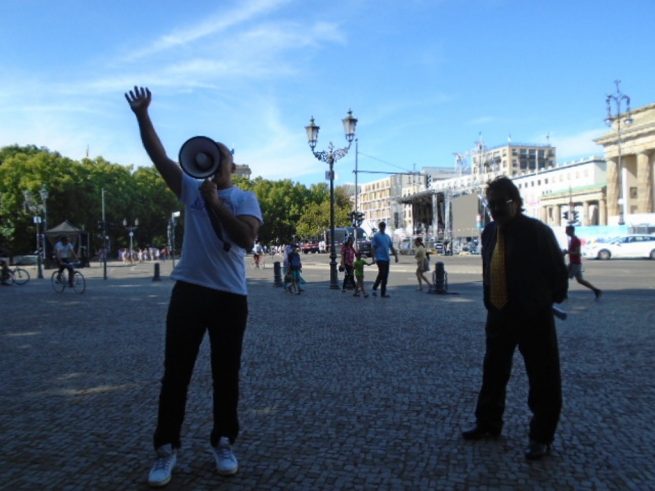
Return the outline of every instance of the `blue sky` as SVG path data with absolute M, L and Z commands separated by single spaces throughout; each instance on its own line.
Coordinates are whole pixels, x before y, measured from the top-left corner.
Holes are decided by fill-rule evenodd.
M 237 162 L 249 164 L 254 175 L 272 179 L 288 178 L 308 184 L 324 180 L 326 166 L 310 154 L 304 130 L 312 114 L 321 128 L 317 150 L 345 144 L 341 121 L 350 107 L 358 120 L 359 168 L 394 172 L 427 166 L 454 166 L 453 153 L 471 150 L 480 133 L 488 147 L 505 143 L 509 134 L 514 142 L 546 143 L 548 134 L 561 162 L 603 152 L 591 139 L 607 131 L 605 96 L 614 90 L 614 79 L 622 79 L 622 90 L 631 97 L 633 108 L 655 103 L 652 22 L 655 17 L 654 0 L 401 0 L 279 0 L 175 1 L 3 0 L 0 4 L 0 146 L 17 143 L 44 146 L 78 160 L 88 153 L 120 164 L 150 165 L 138 138 L 137 126 L 122 94 L 136 84 L 149 86 L 153 92 L 152 117 L 169 154 L 175 159 L 182 143 L 191 136 L 206 135 L 234 147 Z M 336 164 L 337 184 L 354 181 L 355 147 Z M 384 177 L 360 173 L 360 183 Z

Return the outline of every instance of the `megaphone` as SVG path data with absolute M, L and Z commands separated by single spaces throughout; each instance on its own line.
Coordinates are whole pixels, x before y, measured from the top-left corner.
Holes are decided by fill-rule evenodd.
M 184 172 L 194 178 L 203 179 L 214 175 L 219 172 L 221 164 L 222 158 L 219 146 L 215 141 L 210 138 L 202 136 L 197 136 L 189 139 L 182 145 L 179 154 L 179 162 Z

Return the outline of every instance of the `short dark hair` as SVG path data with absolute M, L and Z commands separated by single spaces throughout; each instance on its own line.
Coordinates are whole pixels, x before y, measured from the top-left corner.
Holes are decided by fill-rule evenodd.
M 383 221 L 382 221 L 378 223 L 378 227 L 381 228 L 379 229 L 386 228 L 386 223 Z
M 576 228 L 572 225 L 567 225 L 569 226 L 566 226 L 565 230 L 568 234 L 569 230 L 572 233 L 574 233 L 575 229 Z
M 524 211 L 523 206 L 523 202 L 518 189 L 511 179 L 506 176 L 499 176 L 487 183 L 486 194 L 493 192 L 501 193 L 509 199 L 517 203 L 519 211 Z

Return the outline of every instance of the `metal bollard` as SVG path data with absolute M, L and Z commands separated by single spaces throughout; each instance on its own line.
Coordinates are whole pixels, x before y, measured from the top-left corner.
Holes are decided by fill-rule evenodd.
M 448 276 L 445 270 L 443 262 L 437 262 L 435 265 L 435 270 L 433 274 L 433 278 L 435 293 L 440 294 L 446 294 L 448 289 Z
M 152 281 L 161 281 L 160 274 L 160 266 L 159 262 L 155 262 L 157 263 L 154 263 L 154 275 L 152 279 Z
M 282 279 L 281 270 L 281 266 L 279 261 L 275 261 L 277 262 L 274 262 L 274 286 L 277 287 L 283 287 L 284 285 Z

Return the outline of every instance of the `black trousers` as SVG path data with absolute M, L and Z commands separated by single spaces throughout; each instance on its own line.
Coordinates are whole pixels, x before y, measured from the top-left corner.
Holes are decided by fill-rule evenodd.
M 354 275 L 354 267 L 351 265 L 344 265 L 344 272 L 345 270 L 344 278 L 342 286 L 342 290 L 344 290 L 350 285 L 355 290 L 356 286 Z
M 378 269 L 378 273 L 372 288 L 375 291 L 380 284 L 381 290 L 381 295 L 386 295 L 387 280 L 388 280 L 390 261 L 380 261 L 376 261 Z
M 234 443 L 239 431 L 239 426 L 237 410 L 239 395 L 239 374 L 241 362 L 242 345 L 248 314 L 247 297 L 214 290 L 178 281 L 173 289 L 167 315 L 164 372 L 159 400 L 158 420 L 153 440 L 155 448 L 170 442 L 176 449 L 181 446 L 180 432 L 184 417 L 188 389 L 197 355 L 206 330 L 209 334 L 213 388 L 213 427 L 210 438 L 211 445 L 216 446 L 220 437 L 225 436 Z
M 61 278 L 61 274 L 65 268 L 68 272 L 68 281 L 70 286 L 73 286 L 73 276 L 75 271 L 73 266 L 68 258 L 58 260 L 58 277 Z
M 483 367 L 483 380 L 475 413 L 478 425 L 493 430 L 501 431 L 503 424 L 503 415 L 505 407 L 506 387 L 511 374 L 513 352 L 517 345 L 523 357 L 529 381 L 528 405 L 533 415 L 530 424 L 529 439 L 548 444 L 553 441 L 562 406 L 561 380 L 558 347 L 554 319 L 550 308 L 528 318 L 520 318 L 492 308 L 488 311 L 486 327 L 486 350 Z

